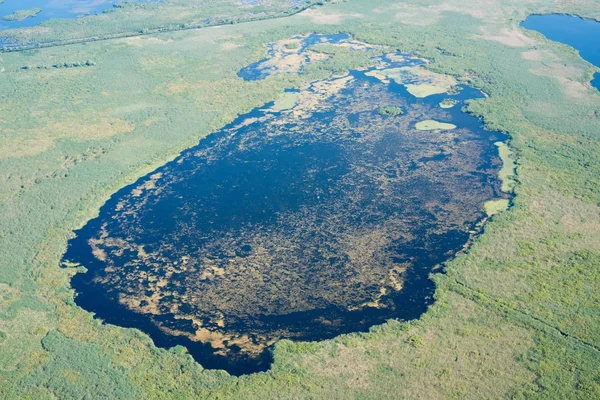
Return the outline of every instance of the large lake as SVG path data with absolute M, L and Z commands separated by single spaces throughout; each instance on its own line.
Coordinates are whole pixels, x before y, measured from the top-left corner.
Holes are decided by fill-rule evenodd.
M 462 250 L 487 217 L 483 205 L 491 199 L 507 199 L 497 175 L 502 165 L 496 144 L 506 136 L 484 130 L 480 121 L 460 110 L 467 100 L 484 96 L 478 91 L 463 85 L 455 85 L 420 68 L 423 61 L 402 53 L 373 58 L 374 67 L 314 83 L 299 90 L 288 90 L 275 102 L 253 110 L 181 154 L 176 159 L 113 195 L 100 211 L 99 216 L 77 232 L 64 257 L 66 265 L 84 265 L 89 271 L 73 276 L 77 304 L 110 324 L 138 328 L 150 335 L 158 347 L 181 345 L 205 368 L 221 368 L 237 375 L 268 369 L 271 361 L 270 345 L 281 339 L 320 340 L 349 332 L 364 331 L 391 318 L 417 319 L 433 301 L 434 286 L 428 277 L 435 267 Z M 252 79 L 265 79 L 269 74 L 300 67 L 311 60 L 297 56 L 305 50 L 299 44 L 284 43 L 273 51 L 270 58 L 254 65 L 257 71 L 243 71 Z M 342 38 L 322 38 L 320 43 L 335 43 L 365 51 L 360 45 Z
M 549 15 L 531 15 L 521 24 L 524 28 L 537 31 L 547 37 L 548 39 L 566 44 L 578 50 L 582 58 L 600 68 L 600 22 L 590 19 L 584 19 L 576 16 L 557 14 L 551 14 Z M 591 85 L 600 90 L 600 73 L 596 73 Z
M 125 0 L 5 0 L 0 5 L 0 17 L 6 16 L 19 10 L 40 8 L 42 10 L 34 17 L 27 18 L 20 21 L 10 21 L 0 20 L 0 29 L 18 28 L 34 26 L 39 24 L 43 21 L 56 18 L 74 18 L 85 15 L 92 14 L 96 14 L 112 8 L 115 5 Z M 148 0 L 137 0 L 137 2 L 148 2 Z

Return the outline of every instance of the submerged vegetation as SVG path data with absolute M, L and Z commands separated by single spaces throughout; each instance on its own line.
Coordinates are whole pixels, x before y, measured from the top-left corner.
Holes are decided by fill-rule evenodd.
M 382 106 L 377 109 L 377 113 L 384 116 L 396 116 L 404 114 L 404 113 L 401 107 L 393 106 Z
M 600 307 L 600 134 L 597 129 L 599 93 L 588 84 L 594 70 L 573 51 L 517 26 L 529 13 L 559 12 L 600 19 L 596 3 L 588 1 L 475 2 L 471 3 L 433 1 L 428 3 L 350 0 L 318 7 L 292 17 L 192 31 L 177 32 L 2 54 L 0 61 L 0 177 L 0 397 L 5 398 L 334 398 L 600 398 Z M 141 331 L 104 324 L 76 305 L 69 280 L 79 269 L 58 267 L 73 230 L 82 227 L 114 192 L 169 161 L 202 138 L 234 120 L 236 116 L 275 100 L 288 88 L 297 88 L 348 68 L 368 67 L 372 61 L 362 52 L 339 50 L 306 67 L 302 74 L 277 74 L 251 82 L 236 77 L 240 68 L 267 57 L 267 44 L 310 32 L 333 34 L 343 31 L 362 42 L 417 54 L 432 61 L 424 70 L 452 75 L 457 81 L 481 88 L 489 97 L 468 102 L 467 111 L 482 118 L 488 128 L 509 133 L 511 156 L 519 182 L 509 187 L 517 194 L 510 209 L 491 218 L 469 248 L 433 276 L 436 285 L 435 302 L 420 319 L 408 322 L 389 321 L 370 330 L 313 343 L 282 341 L 274 345 L 272 368 L 267 372 L 235 378 L 221 371 L 203 369 L 180 347 L 160 349 Z M 128 13 L 100 16 L 78 33 L 105 32 L 131 24 L 143 30 L 142 11 L 132 8 Z M 41 28 L 10 33 L 26 41 L 59 38 L 79 23 L 52 23 L 46 34 Z M 94 59 L 94 68 L 22 69 L 24 65 L 49 66 Z M 172 9 L 155 22 L 184 25 L 194 19 Z M 206 2 L 210 12 L 222 2 Z

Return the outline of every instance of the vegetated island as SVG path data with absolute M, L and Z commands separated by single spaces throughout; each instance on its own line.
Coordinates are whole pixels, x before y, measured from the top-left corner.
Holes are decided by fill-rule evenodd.
M 441 122 L 433 120 L 424 120 L 426 121 L 421 121 L 416 124 L 416 129 L 419 130 L 423 131 L 436 130 L 451 130 L 456 128 L 456 125 L 448 123 Z
M 38 15 L 43 9 L 37 8 L 33 8 L 29 9 L 18 10 L 11 14 L 3 16 L 1 19 L 5 21 L 12 21 L 10 22 L 18 21 L 22 21 L 28 18 L 32 18 Z M 0 0 L 0 3 L 2 3 L 2 0 Z
M 457 101 L 453 99 L 447 98 L 440 102 L 440 107 L 445 109 L 450 108 L 451 108 L 457 104 Z
M 377 109 L 377 113 L 383 116 L 396 116 L 404 114 L 404 112 L 401 107 L 391 106 L 384 106 Z

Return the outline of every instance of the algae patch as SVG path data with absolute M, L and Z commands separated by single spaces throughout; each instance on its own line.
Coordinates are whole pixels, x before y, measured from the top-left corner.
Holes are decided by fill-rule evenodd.
M 404 114 L 404 112 L 401 107 L 391 106 L 384 106 L 377 109 L 377 113 L 380 115 L 385 116 L 396 116 Z
M 507 199 L 499 199 L 497 200 L 493 200 L 487 201 L 484 205 L 485 211 L 488 216 L 492 216 L 496 214 L 504 211 L 508 209 L 509 205 L 509 200 Z
M 417 130 L 424 131 L 447 130 L 452 130 L 456 128 L 456 125 L 449 123 L 441 122 L 434 120 L 426 120 L 419 122 L 415 125 Z
M 292 109 L 296 103 L 299 99 L 301 93 L 295 92 L 286 92 L 277 99 L 274 104 L 269 110 L 276 112 Z
M 495 144 L 498 148 L 499 155 L 503 163 L 503 165 L 499 173 L 499 177 L 502 181 L 502 185 L 501 190 L 506 193 L 512 193 L 517 183 L 515 179 L 516 173 L 516 164 L 513 158 L 512 153 L 510 149 L 505 142 L 496 142 Z
M 294 73 L 298 74 L 302 73 L 308 65 L 314 62 L 321 62 L 330 58 L 331 51 L 327 51 L 327 47 L 331 50 L 339 49 L 360 52 L 366 52 L 381 48 L 381 46 L 375 46 L 353 40 L 346 34 L 323 35 L 319 34 L 311 34 L 302 36 L 297 36 L 272 43 L 268 45 L 268 57 L 242 69 L 237 75 L 248 81 L 264 79 L 273 75 Z
M 1 19 L 5 21 L 22 21 L 28 18 L 32 18 L 38 15 L 42 10 L 43 9 L 37 8 L 31 8 L 33 9 L 28 9 L 18 10 L 14 12 L 11 14 L 3 16 Z

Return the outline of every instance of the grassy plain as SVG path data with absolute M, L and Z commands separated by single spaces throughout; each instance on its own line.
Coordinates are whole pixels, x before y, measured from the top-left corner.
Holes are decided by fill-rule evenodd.
M 319 7 L 289 18 L 3 54 L 0 60 L 0 306 L 0 398 L 258 398 L 600 398 L 600 188 L 600 94 L 588 85 L 594 68 L 578 57 L 576 51 L 519 28 L 518 23 L 530 13 L 565 12 L 600 19 L 598 1 L 488 1 L 484 2 L 351 0 Z M 514 204 L 507 212 L 495 215 L 469 249 L 445 266 L 445 274 L 436 274 L 436 302 L 420 320 L 404 323 L 392 321 L 371 330 L 318 343 L 279 342 L 274 349 L 275 362 L 269 372 L 236 378 L 219 371 L 204 370 L 179 348 L 160 350 L 139 331 L 104 325 L 74 304 L 68 278 L 77 271 L 58 267 L 72 230 L 83 225 L 117 189 L 154 169 L 242 113 L 276 99 L 284 89 L 370 62 L 362 56 L 342 52 L 307 68 L 305 75 L 274 75 L 262 81 L 245 82 L 235 76 L 239 69 L 266 56 L 264 44 L 314 30 L 321 33 L 348 32 L 359 40 L 417 54 L 432 60 L 428 68 L 481 88 L 490 96 L 469 102 L 468 111 L 482 117 L 489 128 L 509 132 L 518 175 Z M 75 68 L 51 68 L 56 64 L 74 64 L 89 61 L 94 65 Z M 190 16 L 171 12 L 165 17 L 185 24 Z M 59 37 L 62 27 L 50 29 Z

